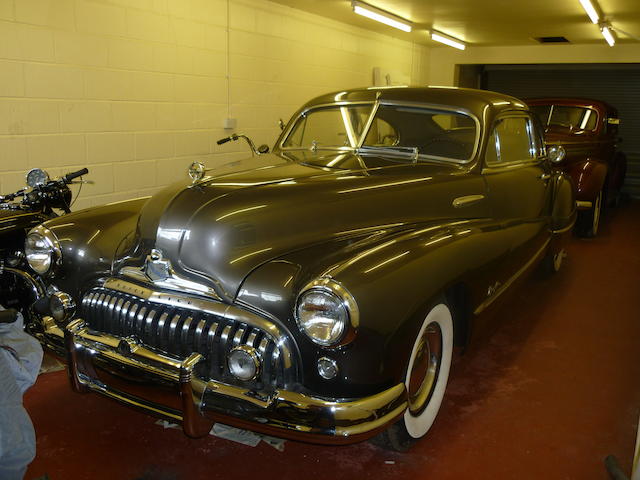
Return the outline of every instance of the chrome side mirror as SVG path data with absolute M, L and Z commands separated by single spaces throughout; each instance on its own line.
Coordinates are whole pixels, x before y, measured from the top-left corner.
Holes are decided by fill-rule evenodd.
M 269 153 L 269 146 L 265 144 L 261 144 L 257 149 L 258 154 L 264 154 Z
M 566 151 L 562 145 L 550 145 L 547 150 L 549 160 L 553 163 L 560 163 L 564 159 L 566 155 Z
M 283 131 L 285 127 L 285 124 L 281 117 L 278 121 L 278 124 L 281 131 Z

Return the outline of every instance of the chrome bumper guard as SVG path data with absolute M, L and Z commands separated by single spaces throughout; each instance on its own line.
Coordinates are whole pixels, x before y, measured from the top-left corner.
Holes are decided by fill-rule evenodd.
M 335 401 L 284 390 L 265 393 L 252 391 L 212 380 L 203 380 L 194 375 L 194 367 L 205 358 L 197 352 L 184 359 L 175 358 L 153 351 L 131 339 L 90 331 L 82 319 L 72 320 L 63 331 L 50 316 L 43 319 L 46 340 L 58 344 L 64 339 L 70 380 L 73 388 L 80 392 L 96 392 L 147 412 L 182 424 L 185 435 L 196 437 L 207 435 L 216 421 L 272 435 L 317 443 L 338 444 L 354 443 L 373 436 L 399 417 L 407 408 L 406 389 L 402 383 L 373 396 L 347 401 Z M 175 405 L 150 400 L 160 385 L 172 391 Z M 119 379 L 118 386 L 124 382 L 144 391 L 143 395 L 135 395 L 126 388 L 118 388 L 104 382 L 105 377 Z

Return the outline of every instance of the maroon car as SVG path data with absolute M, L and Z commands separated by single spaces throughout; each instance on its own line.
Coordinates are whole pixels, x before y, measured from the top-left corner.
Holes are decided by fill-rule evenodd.
M 564 148 L 566 155 L 560 165 L 573 179 L 577 189 L 576 196 L 579 212 L 576 229 L 580 236 L 591 237 L 597 234 L 602 205 L 606 203 L 615 204 L 618 200 L 623 183 L 626 170 L 626 156 L 617 149 L 619 120 L 616 109 L 604 102 L 590 99 L 568 98 L 542 98 L 526 100 L 531 110 L 536 113 L 545 128 L 545 140 L 548 146 L 558 145 Z

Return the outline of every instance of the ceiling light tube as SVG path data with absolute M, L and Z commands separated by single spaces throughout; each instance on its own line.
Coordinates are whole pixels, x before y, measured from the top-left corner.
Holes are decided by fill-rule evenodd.
M 466 46 L 463 42 L 447 35 L 435 31 L 431 31 L 430 33 L 432 41 L 433 40 L 461 50 L 465 50 Z
M 604 26 L 601 28 L 601 32 L 603 36 L 611 48 L 615 45 L 615 39 L 612 34 L 610 29 L 608 26 Z
M 580 0 L 580 2 L 582 6 L 588 15 L 591 20 L 593 24 L 598 24 L 599 20 L 599 15 L 594 6 L 591 2 L 590 0 Z
M 385 11 L 356 0 L 352 0 L 352 8 L 355 13 L 406 32 L 412 32 L 412 23 Z

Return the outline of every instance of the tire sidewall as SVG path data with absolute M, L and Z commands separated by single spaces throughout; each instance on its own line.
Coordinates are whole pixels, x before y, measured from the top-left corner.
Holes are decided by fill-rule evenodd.
M 424 320 L 414 342 L 405 377 L 405 385 L 408 392 L 410 375 L 418 349 L 419 341 L 424 334 L 428 325 L 435 322 L 439 325 L 442 336 L 442 355 L 435 387 L 427 405 L 420 414 L 414 416 L 410 412 L 408 407 L 403 416 L 403 424 L 409 436 L 414 439 L 422 438 L 430 429 L 440 408 L 445 392 L 450 370 L 453 348 L 453 318 L 449 307 L 444 303 L 438 303 L 429 311 Z

